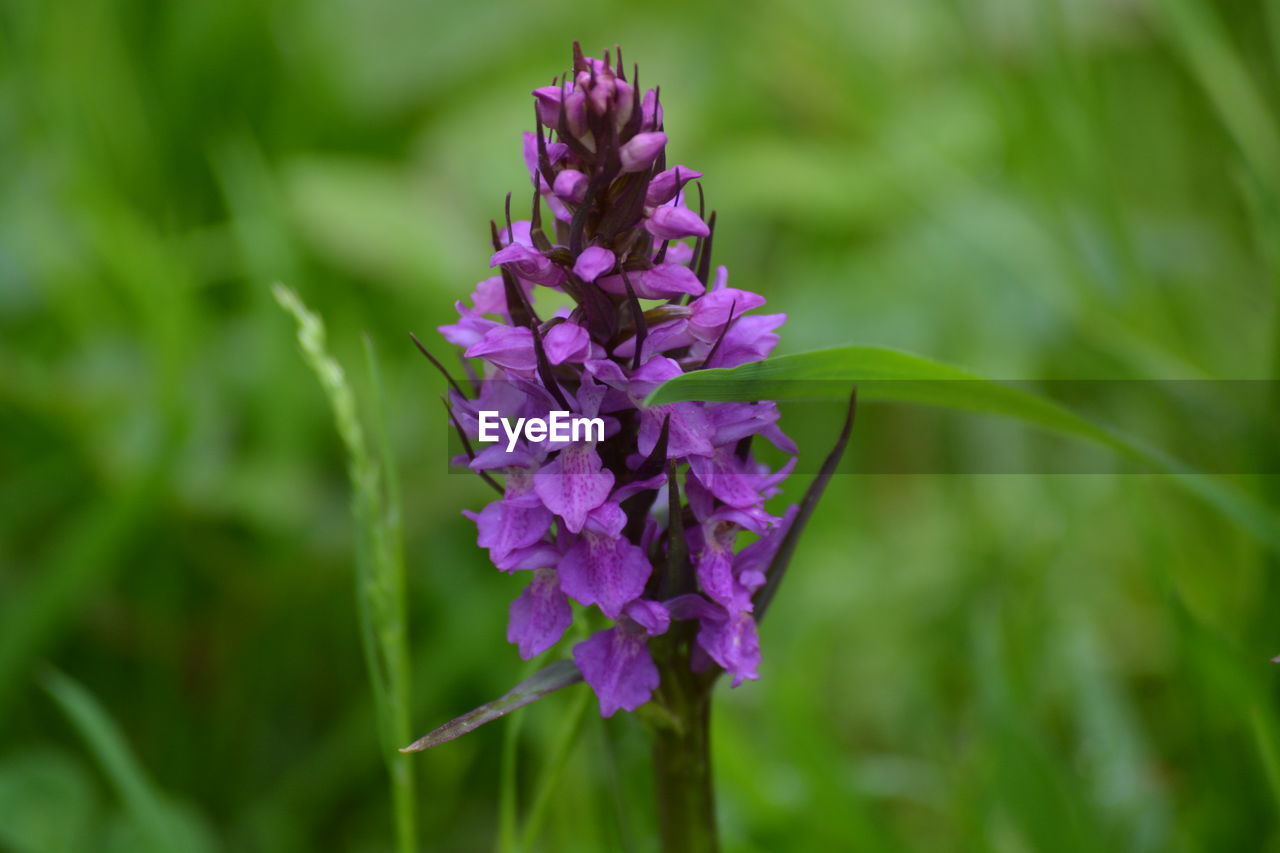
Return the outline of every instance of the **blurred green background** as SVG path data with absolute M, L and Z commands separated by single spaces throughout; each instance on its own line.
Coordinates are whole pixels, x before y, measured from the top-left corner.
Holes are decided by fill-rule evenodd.
M 444 473 L 440 381 L 408 343 L 409 330 L 427 338 L 487 271 L 487 227 L 507 191 L 527 188 L 518 135 L 533 120 L 528 92 L 568 66 L 572 38 L 592 51 L 620 42 L 648 85 L 661 84 L 673 159 L 699 168 L 718 219 L 717 259 L 789 317 L 781 352 L 856 341 L 908 348 L 1001 377 L 1206 379 L 1274 377 L 1278 361 L 1280 4 L 1274 0 L 998 0 L 634 3 L 353 0 L 175 2 L 6 0 L 0 7 L 0 663 L 0 851 L 144 850 L 150 784 L 174 830 L 168 850 L 390 850 L 389 800 L 352 600 L 352 526 L 343 453 L 323 397 L 268 286 L 285 281 L 328 321 L 331 346 L 367 403 L 360 335 L 368 332 L 384 369 L 386 415 L 402 481 L 417 732 L 501 694 L 525 671 L 503 634 L 507 606 L 522 582 L 493 571 L 460 510 L 488 500 L 482 483 Z M 1280 652 L 1280 566 L 1258 543 L 1157 476 L 837 476 L 764 630 L 762 681 L 718 694 L 713 733 L 723 835 L 729 851 L 1280 851 L 1280 682 L 1268 658 Z M 475 851 L 494 845 L 507 742 L 508 811 L 535 798 L 556 738 L 581 702 L 567 690 L 506 721 L 414 758 L 423 850 Z M 655 850 L 643 730 L 624 714 L 604 724 L 587 713 L 532 850 Z M 42 679 L 72 707 L 100 706 L 122 733 L 115 753 L 62 713 Z

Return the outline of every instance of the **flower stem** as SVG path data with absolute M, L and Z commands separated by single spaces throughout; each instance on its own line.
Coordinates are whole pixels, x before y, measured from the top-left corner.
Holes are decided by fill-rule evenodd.
M 664 853 L 716 853 L 719 848 L 716 824 L 709 731 L 712 680 L 693 674 L 688 667 L 688 645 L 678 651 L 674 649 L 659 666 L 662 671 L 661 703 L 670 714 L 670 720 L 653 727 L 653 765 L 658 823 Z

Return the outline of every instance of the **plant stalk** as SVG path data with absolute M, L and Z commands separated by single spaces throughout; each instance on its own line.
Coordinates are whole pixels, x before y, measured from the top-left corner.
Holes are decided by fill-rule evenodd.
M 653 726 L 652 750 L 656 805 L 662 850 L 667 853 L 716 853 L 719 849 L 715 810 L 710 744 L 710 715 L 712 679 L 694 674 L 689 668 L 689 647 L 687 642 L 661 656 L 662 685 L 659 692 L 661 702 L 671 718 Z

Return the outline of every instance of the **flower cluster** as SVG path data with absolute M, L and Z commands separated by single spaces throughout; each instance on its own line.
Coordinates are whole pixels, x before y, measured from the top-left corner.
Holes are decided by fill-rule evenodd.
M 735 683 L 758 677 L 759 649 L 752 604 L 795 508 L 779 519 L 763 508 L 795 461 L 775 473 L 752 456 L 755 435 L 794 455 L 795 447 L 777 426 L 778 412 L 773 402 L 644 404 L 647 395 L 665 381 L 684 372 L 761 360 L 774 348 L 785 314 L 750 314 L 766 302 L 759 294 L 729 286 L 723 265 L 710 276 L 715 214 L 704 218 L 700 185 L 696 213 L 685 196 L 701 172 L 667 162 L 662 108 L 657 90 L 641 91 L 636 70 L 628 80 L 619 50 L 615 62 L 585 57 L 575 44 L 573 70 L 563 80 L 535 91 L 536 131 L 524 133 L 524 155 L 533 187 L 531 219 L 512 222 L 509 208 L 504 228 L 491 223 L 496 274 L 479 283 L 455 323 L 440 328 L 442 335 L 484 366 L 471 394 L 450 391 L 451 418 L 464 437 L 477 435 L 479 411 L 497 411 L 508 417 L 545 417 L 554 410 L 605 420 L 605 438 L 599 442 L 520 441 L 511 451 L 500 443 L 471 450 L 464 461 L 503 493 L 478 513 L 467 513 L 498 570 L 530 573 L 529 585 L 511 605 L 508 638 L 526 660 L 555 645 L 572 622 L 571 601 L 597 609 L 614 624 L 574 646 L 573 660 L 597 695 L 603 716 L 644 705 L 660 682 L 648 640 L 668 631 L 674 620 L 696 620 L 695 670 L 718 665 Z M 534 308 L 540 294 L 565 306 L 544 319 Z M 735 542 L 744 530 L 759 537 L 739 550 Z M 544 224 L 543 202 L 552 214 Z

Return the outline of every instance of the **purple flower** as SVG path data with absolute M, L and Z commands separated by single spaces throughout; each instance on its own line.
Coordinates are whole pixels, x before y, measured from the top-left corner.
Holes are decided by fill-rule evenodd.
M 634 172 L 649 168 L 665 146 L 667 141 L 666 134 L 661 132 L 639 133 L 620 148 L 619 153 L 623 172 Z
M 656 208 L 645 223 L 646 231 L 661 239 L 673 240 L 688 237 L 707 237 L 710 233 L 708 226 L 696 213 L 684 207 L 665 205 Z
M 573 659 L 599 699 L 602 715 L 635 709 L 650 699 L 661 678 L 648 646 L 674 619 L 696 621 L 693 665 L 721 667 L 737 683 L 757 677 L 760 652 L 753 612 L 756 598 L 795 509 L 778 519 L 765 508 L 795 461 L 771 471 L 749 449 L 756 435 L 791 455 L 796 449 L 780 428 L 775 404 L 684 402 L 646 407 L 645 397 L 662 383 L 689 371 L 761 360 L 774 348 L 785 314 L 752 315 L 766 301 L 756 293 L 728 286 L 724 266 L 708 281 L 713 226 L 684 204 L 687 184 L 703 176 L 692 167 L 667 165 L 668 139 L 656 90 L 638 91 L 619 63 L 577 55 L 562 83 L 534 90 L 539 126 L 524 134 L 522 148 L 534 196 L 531 218 L 492 225 L 494 274 L 477 284 L 468 304 L 457 304 L 459 319 L 439 330 L 470 359 L 478 381 L 474 398 L 450 391 L 452 417 L 473 446 L 465 465 L 505 480 L 502 496 L 467 517 L 476 522 L 479 543 L 502 572 L 530 572 L 527 586 L 511 604 L 508 637 L 528 659 L 556 646 L 573 619 L 570 601 L 596 609 L 614 624 L 573 647 Z M 513 422 L 566 410 L 575 416 L 603 419 L 604 434 L 584 440 L 533 436 L 489 443 L 480 440 L 481 413 L 496 412 Z M 674 489 L 686 506 L 687 577 L 669 578 L 668 496 Z M 551 287 L 568 306 L 551 311 L 538 305 Z M 664 589 L 694 590 L 668 601 L 654 601 Z M 758 538 L 739 548 L 743 532 Z
M 690 305 L 689 325 L 692 335 L 705 342 L 713 342 L 721 335 L 726 324 L 739 318 L 746 312 L 765 304 L 765 299 L 757 294 L 729 287 L 722 287 L 711 291 L 693 301 Z
M 584 678 L 597 694 L 602 717 L 610 717 L 619 709 L 632 711 L 646 703 L 660 683 L 660 676 L 649 652 L 647 638 L 666 632 L 669 620 L 662 605 L 638 599 L 630 605 L 615 627 L 597 633 L 574 647 L 573 657 Z
M 519 597 L 511 603 L 507 640 L 518 645 L 520 656 L 526 660 L 533 658 L 555 644 L 572 622 L 572 612 L 565 594 L 561 590 L 556 572 L 549 568 L 538 568 L 533 570 L 533 578 Z
M 512 570 L 511 556 L 517 551 L 540 541 L 549 529 L 552 519 L 551 513 L 531 490 L 533 486 L 530 473 L 520 468 L 507 468 L 506 492 L 503 498 L 488 505 L 479 513 L 464 513 L 476 523 L 478 530 L 478 545 L 488 549 L 495 566 L 504 570 Z
M 573 273 L 586 282 L 593 282 L 601 275 L 611 270 L 615 263 L 616 258 L 613 252 L 601 247 L 589 247 L 580 254 L 573 267 Z
M 646 195 L 646 204 L 656 206 L 665 204 L 673 199 L 687 181 L 703 177 L 702 173 L 685 166 L 675 166 L 657 174 L 650 182 Z
M 564 449 L 550 462 L 534 475 L 534 489 L 545 507 L 560 518 L 569 532 L 577 533 L 582 530 L 589 512 L 602 504 L 608 496 L 615 479 L 613 472 L 604 469 L 599 455 L 592 446 L 576 445 Z
M 583 362 L 591 353 L 590 336 L 585 328 L 569 320 L 551 327 L 543 337 L 543 347 L 550 363 L 554 365 L 569 361 Z
M 527 281 L 550 286 L 558 286 L 564 282 L 565 276 L 563 269 L 553 263 L 542 253 L 531 247 L 514 242 L 497 252 L 491 257 L 490 266 L 510 265 L 516 274 Z
M 589 180 L 587 175 L 574 169 L 564 169 L 556 176 L 553 191 L 562 201 L 580 204 L 584 199 Z
M 536 366 L 536 360 L 532 334 L 528 328 L 498 325 L 494 325 L 487 330 L 482 338 L 467 349 L 465 355 L 470 358 L 482 358 L 499 367 L 514 371 L 526 372 L 534 370 Z
M 711 617 L 702 618 L 697 636 L 698 643 L 716 663 L 725 669 L 732 677 L 732 686 L 736 687 L 744 680 L 755 680 L 759 678 L 757 670 L 760 660 L 760 649 L 756 625 L 750 614 L 744 611 L 733 611 L 720 606 Z
M 626 519 L 618 503 L 608 502 L 592 511 L 581 537 L 568 549 L 559 565 L 562 590 L 582 605 L 597 605 L 606 616 L 615 619 L 627 604 L 639 598 L 652 570 L 643 550 L 620 535 Z

